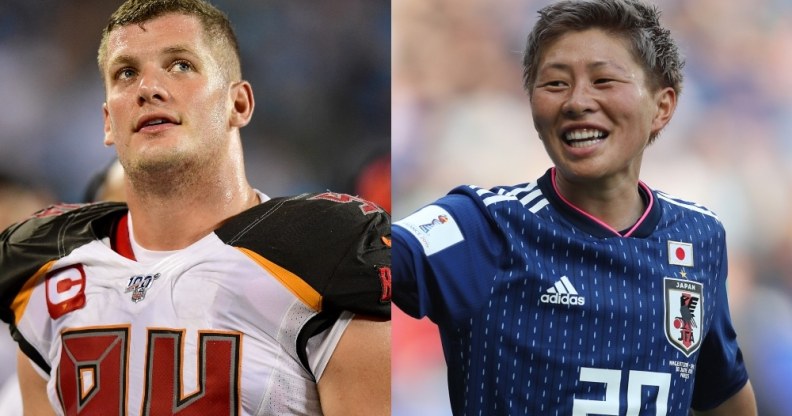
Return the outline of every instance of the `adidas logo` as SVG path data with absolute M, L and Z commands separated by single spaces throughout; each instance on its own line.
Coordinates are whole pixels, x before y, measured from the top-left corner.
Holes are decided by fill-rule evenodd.
M 585 305 L 585 298 L 578 293 L 569 280 L 567 276 L 562 276 L 559 281 L 557 281 L 553 287 L 547 289 L 546 293 L 541 296 L 540 301 L 547 304 L 576 305 Z

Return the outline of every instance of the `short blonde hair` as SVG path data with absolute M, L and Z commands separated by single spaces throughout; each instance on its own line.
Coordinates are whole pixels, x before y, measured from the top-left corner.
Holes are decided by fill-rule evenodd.
M 200 20 L 207 40 L 212 44 L 219 55 L 218 59 L 223 71 L 231 81 L 237 81 L 241 79 L 241 63 L 238 42 L 228 17 L 221 11 L 206 1 L 202 0 L 128 0 L 119 7 L 110 17 L 107 25 L 103 31 L 97 58 L 100 71 L 104 78 L 104 70 L 107 63 L 107 51 L 109 34 L 116 28 L 132 24 L 141 24 L 166 14 L 174 13 L 195 16 Z

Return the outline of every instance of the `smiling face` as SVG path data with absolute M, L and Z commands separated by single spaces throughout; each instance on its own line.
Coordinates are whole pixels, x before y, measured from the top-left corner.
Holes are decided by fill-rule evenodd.
M 196 166 L 206 166 L 221 158 L 227 147 L 231 130 L 236 127 L 233 115 L 235 95 L 241 82 L 231 83 L 223 72 L 215 49 L 208 43 L 200 22 L 196 17 L 179 14 L 166 14 L 143 23 L 118 27 L 109 34 L 107 42 L 107 59 L 103 69 L 107 96 L 104 108 L 105 144 L 116 146 L 119 159 L 131 178 L 141 175 L 160 175 L 188 170 Z
M 540 59 L 535 83 L 530 93 L 534 123 L 541 139 L 560 176 L 570 182 L 590 182 L 615 179 L 637 184 L 643 152 L 651 137 L 657 134 L 669 121 L 676 105 L 676 94 L 671 87 L 655 91 L 651 90 L 647 75 L 631 53 L 628 42 L 599 28 L 565 33 L 546 47 Z

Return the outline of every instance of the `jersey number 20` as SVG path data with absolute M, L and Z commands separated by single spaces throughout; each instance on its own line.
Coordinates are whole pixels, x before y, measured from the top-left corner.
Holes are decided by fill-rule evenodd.
M 618 370 L 582 367 L 580 373 L 580 382 L 605 383 L 605 400 L 596 400 L 574 399 L 573 404 L 573 416 L 585 416 L 589 414 L 604 415 L 620 415 L 620 398 L 622 371 Z M 667 415 L 667 406 L 670 387 L 671 375 L 667 373 L 631 370 L 628 377 L 627 396 L 627 409 L 626 416 L 638 416 L 641 409 L 641 395 L 643 386 L 653 386 L 658 387 L 656 402 L 656 415 Z

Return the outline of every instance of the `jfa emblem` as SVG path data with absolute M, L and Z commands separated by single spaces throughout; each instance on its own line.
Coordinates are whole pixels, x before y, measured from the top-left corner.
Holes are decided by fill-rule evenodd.
M 664 283 L 665 335 L 668 341 L 675 347 L 688 357 L 700 347 L 704 312 L 703 285 L 697 282 L 666 277 Z
M 134 303 L 136 303 L 144 299 L 147 291 L 151 286 L 154 280 L 157 280 L 160 276 L 160 272 L 153 275 L 137 275 L 130 277 L 125 293 L 132 292 L 131 299 Z

